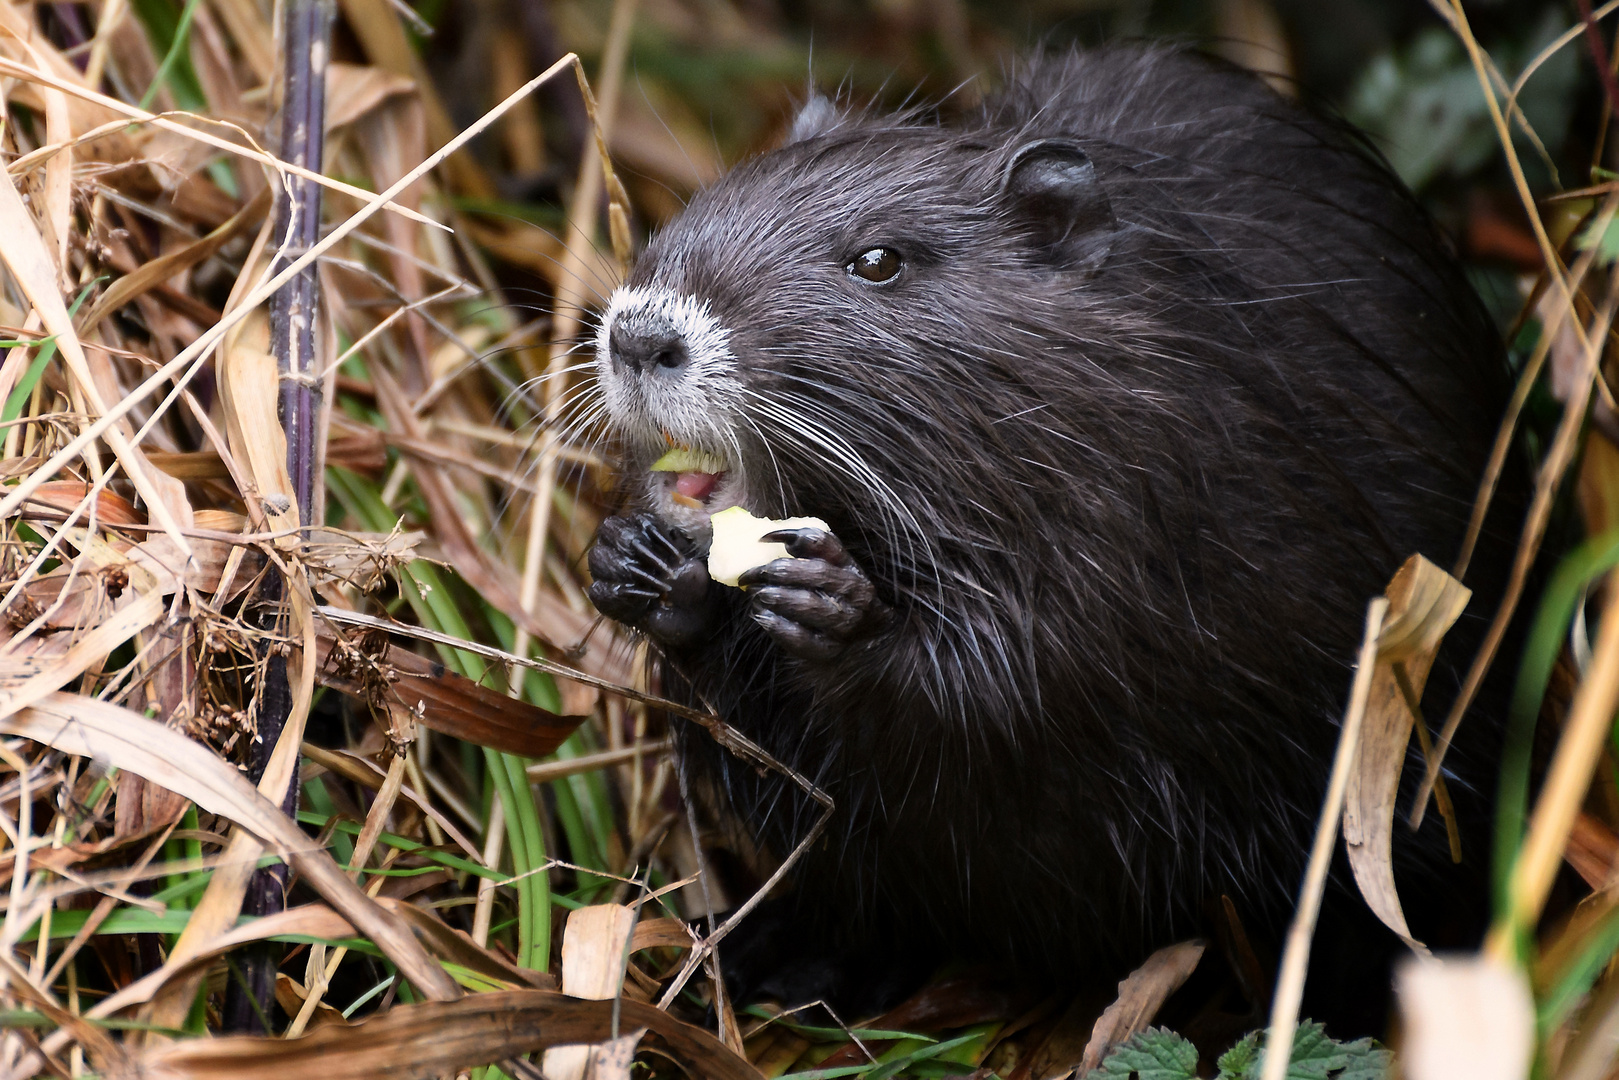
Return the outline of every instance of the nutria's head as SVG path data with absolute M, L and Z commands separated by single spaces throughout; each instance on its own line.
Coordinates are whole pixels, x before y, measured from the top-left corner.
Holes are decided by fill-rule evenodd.
M 956 393 L 994 380 L 996 368 L 1017 366 L 1038 340 L 1018 339 L 1019 312 L 1080 287 L 1103 259 L 1117 229 L 1102 182 L 1084 147 L 1074 140 L 1010 134 L 1005 141 L 928 126 L 842 120 L 823 105 L 806 110 L 795 142 L 744 164 L 695 198 L 682 216 L 655 238 L 603 315 L 597 340 L 597 373 L 631 486 L 644 483 L 648 504 L 668 520 L 700 532 L 709 514 L 739 503 L 760 514 L 809 513 L 918 529 L 907 476 L 919 469 L 970 474 L 968 445 L 985 436 L 976 422 L 965 422 Z

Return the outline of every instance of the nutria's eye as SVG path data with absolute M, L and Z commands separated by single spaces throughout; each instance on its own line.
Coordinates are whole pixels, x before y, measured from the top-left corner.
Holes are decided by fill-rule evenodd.
M 846 266 L 846 272 L 852 276 L 874 284 L 881 284 L 893 280 L 899 273 L 903 266 L 903 260 L 899 253 L 893 249 L 884 247 L 876 247 L 862 252 Z

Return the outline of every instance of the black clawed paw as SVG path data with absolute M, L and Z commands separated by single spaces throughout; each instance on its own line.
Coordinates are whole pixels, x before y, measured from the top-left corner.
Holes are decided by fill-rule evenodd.
M 851 644 L 880 632 L 892 621 L 892 611 L 877 595 L 870 581 L 834 535 L 820 528 L 781 529 L 761 539 L 785 544 L 791 556 L 752 569 L 741 575 L 739 583 L 749 594 L 751 616 L 789 654 L 812 660 L 832 660 Z
M 813 526 L 776 530 L 760 538 L 765 542 L 784 544 L 792 557 L 799 559 L 818 559 L 838 567 L 852 566 L 852 560 L 837 537 L 823 529 Z
M 587 592 L 592 602 L 604 615 L 642 630 L 665 645 L 689 645 L 711 634 L 717 621 L 712 582 L 689 537 L 661 523 L 649 513 L 614 516 L 603 521 L 587 559 L 593 580 Z

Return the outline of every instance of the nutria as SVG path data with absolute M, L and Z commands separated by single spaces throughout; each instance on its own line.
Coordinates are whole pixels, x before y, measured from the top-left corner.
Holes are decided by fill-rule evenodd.
M 589 558 L 595 606 L 651 638 L 667 692 L 703 702 L 837 800 L 836 825 L 797 874 L 801 915 L 859 942 L 931 944 L 1058 978 L 1136 963 L 1153 947 L 1199 932 L 1211 898 L 1230 897 L 1254 934 L 1273 933 L 1291 912 L 1322 798 L 1367 602 L 1413 552 L 1449 566 L 1458 549 L 1505 394 L 1507 371 L 1498 332 L 1429 218 L 1362 136 L 1283 97 L 1249 74 L 1180 48 L 1127 46 L 1032 60 L 969 121 L 843 112 L 818 99 L 801 113 L 786 145 L 738 165 L 654 237 L 601 318 L 595 374 L 633 504 L 603 524 Z M 794 788 L 681 729 L 681 761 L 690 778 L 717 792 L 779 857 L 813 818 Z M 741 591 L 710 581 L 704 563 L 708 515 L 739 503 L 761 516 L 816 515 L 830 526 L 783 535 L 792 555 L 745 574 Z M 1396 837 L 1400 879 L 1415 921 L 1449 863 L 1442 822 L 1433 814 L 1419 835 Z M 1446 708 L 1464 652 L 1455 649 L 1435 669 L 1428 707 Z M 1455 757 L 1457 801 L 1477 811 L 1489 784 L 1468 774 L 1466 746 Z M 1487 580 L 1501 544 L 1487 536 L 1475 565 Z M 1457 636 L 1466 639 L 1489 605 L 1477 597 Z M 673 472 L 650 469 L 672 446 L 684 449 Z

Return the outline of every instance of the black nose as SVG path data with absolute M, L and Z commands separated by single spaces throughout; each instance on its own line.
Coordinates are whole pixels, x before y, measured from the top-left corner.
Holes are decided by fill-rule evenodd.
M 689 357 L 685 342 L 673 325 L 662 316 L 643 312 L 629 312 L 616 319 L 609 335 L 609 352 L 614 365 L 638 373 L 660 368 L 672 371 L 687 365 Z

